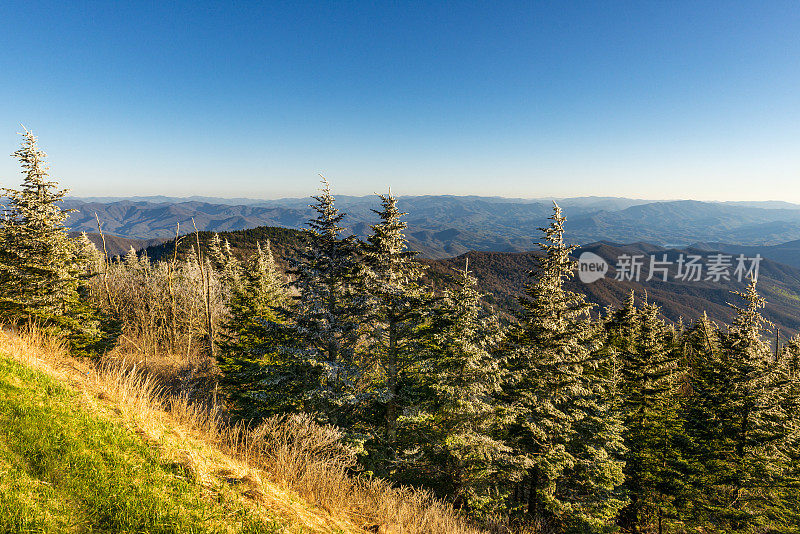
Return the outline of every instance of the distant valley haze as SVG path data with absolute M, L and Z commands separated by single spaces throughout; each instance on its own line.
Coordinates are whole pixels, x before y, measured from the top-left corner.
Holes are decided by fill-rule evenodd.
M 577 197 L 556 199 L 567 216 L 567 241 L 579 244 L 605 241 L 623 243 L 645 242 L 660 246 L 683 246 L 712 243 L 748 247 L 775 247 L 800 239 L 800 205 L 777 201 L 702 202 L 690 200 L 660 201 L 610 197 Z M 208 198 L 135 197 L 130 199 L 108 198 L 69 198 L 64 204 L 75 211 L 66 222 L 74 231 L 97 232 L 96 213 L 105 232 L 122 237 L 143 239 L 174 237 L 177 223 L 187 233 L 194 221 L 200 230 L 227 231 L 266 226 L 276 226 L 301 229 L 312 215 L 310 197 L 268 200 Z M 471 250 L 507 252 L 536 250 L 541 228 L 551 214 L 553 199 L 516 199 L 497 197 L 428 195 L 399 197 L 398 206 L 406 213 L 407 232 L 412 248 L 421 252 L 423 257 L 442 258 L 457 256 Z M 336 206 L 346 214 L 342 224 L 349 232 L 365 238 L 376 219 L 372 210 L 378 206 L 378 196 L 337 196 Z

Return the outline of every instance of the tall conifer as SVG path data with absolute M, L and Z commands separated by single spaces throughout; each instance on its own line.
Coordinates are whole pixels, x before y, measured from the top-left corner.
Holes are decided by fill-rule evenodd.
M 569 255 L 575 247 L 567 246 L 563 240 L 565 218 L 556 203 L 549 227 L 545 228 L 538 268 L 530 273 L 531 279 L 520 302 L 523 309 L 518 324 L 510 333 L 505 368 L 504 397 L 514 414 L 508 437 L 527 467 L 527 476 L 515 492 L 530 518 L 542 528 L 553 528 L 560 523 L 570 530 L 582 531 L 603 530 L 622 504 L 618 489 L 622 481 L 622 429 L 610 398 L 610 372 L 607 359 L 602 354 L 598 329 L 591 321 L 589 314 L 591 308 L 582 295 L 566 290 L 563 283 L 574 275 L 575 262 Z
M 66 332 L 71 340 L 74 348 L 84 348 L 99 336 L 98 322 L 90 309 L 81 303 L 78 290 L 85 267 L 75 241 L 69 238 L 64 223 L 70 212 L 59 205 L 68 191 L 57 189 L 57 183 L 49 178 L 45 162 L 46 154 L 38 147 L 36 137 L 26 129 L 20 149 L 12 155 L 20 162 L 24 178 L 20 189 L 3 189 L 1 193 L 9 199 L 0 228 L 0 320 L 11 323 L 31 321 Z
M 680 353 L 674 343 L 674 334 L 659 317 L 660 309 L 655 305 L 647 303 L 637 309 L 632 293 L 624 307 L 613 315 L 606 328 L 610 330 L 609 343 L 616 349 L 620 380 L 620 389 L 626 450 L 625 457 L 625 489 L 630 503 L 620 511 L 620 524 L 626 531 L 641 532 L 657 527 L 661 530 L 676 517 L 675 501 L 679 494 L 682 462 L 678 446 L 682 430 L 679 414 L 682 369 Z
M 368 339 L 368 349 L 380 371 L 377 387 L 379 404 L 384 414 L 384 437 L 390 449 L 396 445 L 398 421 L 406 401 L 403 385 L 417 355 L 414 349 L 415 336 L 424 310 L 425 295 L 419 283 L 425 268 L 414 260 L 416 252 L 408 250 L 406 237 L 403 232 L 407 224 L 400 219 L 404 215 L 397 207 L 397 200 L 390 192 L 386 195 L 379 195 L 383 209 L 373 210 L 381 221 L 373 227 L 364 252 L 366 267 L 364 285 L 369 301 L 367 317 Z
M 362 319 L 363 301 L 358 287 L 361 268 L 358 243 L 353 236 L 345 236 L 341 223 L 345 216 L 335 206 L 328 181 L 323 178 L 321 194 L 313 197 L 316 202 L 310 206 L 317 215 L 307 223 L 309 227 L 304 233 L 306 245 L 292 265 L 293 284 L 300 294 L 293 315 L 294 328 L 304 359 L 319 369 L 319 383 L 308 392 L 308 401 L 322 421 L 347 428 L 349 415 L 355 408 L 358 400 L 357 391 L 361 378 L 361 365 L 355 358 L 360 339 L 359 325 Z

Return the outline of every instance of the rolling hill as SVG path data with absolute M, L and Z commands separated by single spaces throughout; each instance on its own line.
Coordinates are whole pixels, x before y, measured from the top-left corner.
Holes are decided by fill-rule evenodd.
M 584 244 L 605 240 L 617 242 L 648 242 L 663 246 L 688 246 L 692 243 L 727 243 L 733 246 L 753 246 L 770 247 L 800 239 L 800 206 L 782 203 L 724 203 L 689 201 L 670 201 L 658 202 L 588 197 L 559 200 L 568 217 L 567 232 L 573 242 Z M 412 247 L 428 258 L 448 258 L 474 250 L 505 252 L 522 252 L 535 249 L 539 234 L 538 228 L 546 224 L 552 205 L 549 201 L 441 195 L 432 196 L 400 197 L 399 207 L 408 213 L 408 237 Z M 172 238 L 179 223 L 183 234 L 192 229 L 192 217 L 201 231 L 229 231 L 266 226 L 280 226 L 299 230 L 312 215 L 307 199 L 283 199 L 271 201 L 253 201 L 245 205 L 193 201 L 171 202 L 154 202 L 146 200 L 122 200 L 103 202 L 69 199 L 64 206 L 78 210 L 66 221 L 72 230 L 96 232 L 95 211 L 99 217 L 107 234 L 139 239 Z M 337 205 L 346 215 L 344 223 L 355 236 L 366 237 L 377 218 L 372 211 L 378 204 L 376 197 L 345 197 L 337 197 Z M 786 254 L 771 259 L 786 261 Z

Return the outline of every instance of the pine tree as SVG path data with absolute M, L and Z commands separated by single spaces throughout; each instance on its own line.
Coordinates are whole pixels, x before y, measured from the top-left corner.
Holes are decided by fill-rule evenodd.
M 38 148 L 36 137 L 26 129 L 21 146 L 13 155 L 21 164 L 24 177 L 20 190 L 3 189 L 3 194 L 10 199 L 0 229 L 0 321 L 11 323 L 34 321 L 45 327 L 54 328 L 67 334 L 74 348 L 86 348 L 99 335 L 98 322 L 89 308 L 81 304 L 79 294 L 80 277 L 85 267 L 79 259 L 75 242 L 69 238 L 64 223 L 70 212 L 59 206 L 68 190 L 59 190 L 55 181 L 50 180 L 45 163 L 46 154 Z
M 543 255 L 538 258 L 539 268 L 531 273 L 525 296 L 519 300 L 523 310 L 518 325 L 510 332 L 505 365 L 504 397 L 514 419 L 507 432 L 516 453 L 526 464 L 527 472 L 522 484 L 516 488 L 517 502 L 522 501 L 530 518 L 542 528 L 560 523 L 568 530 L 599 531 L 609 524 L 622 504 L 618 488 L 622 481 L 622 429 L 610 395 L 612 370 L 607 357 L 601 352 L 599 333 L 589 316 L 590 304 L 586 303 L 583 296 L 566 290 L 563 283 L 574 275 L 575 263 L 569 253 L 575 248 L 565 245 L 563 238 L 565 219 L 556 203 L 549 227 L 544 229 Z
M 356 360 L 356 350 L 360 341 L 359 327 L 363 310 L 358 284 L 360 268 L 358 243 L 353 236 L 343 237 L 344 228 L 339 225 L 345 216 L 335 206 L 328 182 L 323 177 L 321 194 L 313 197 L 316 203 L 311 206 L 317 215 L 307 223 L 309 227 L 304 233 L 306 243 L 298 258 L 294 260 L 291 272 L 294 277 L 293 284 L 300 294 L 293 316 L 294 331 L 301 342 L 302 358 L 318 368 L 320 380 L 308 393 L 309 406 L 321 421 L 347 428 L 349 415 L 356 407 L 362 368 Z
M 499 514 L 504 504 L 507 488 L 497 483 L 514 471 L 509 447 L 496 438 L 497 411 L 494 400 L 500 386 L 500 372 L 497 359 L 493 353 L 501 338 L 500 327 L 496 317 L 483 312 L 481 301 L 482 296 L 476 289 L 477 281 L 466 268 L 458 273 L 457 288 L 446 290 L 434 312 L 426 333 L 429 342 L 414 374 L 426 387 L 411 416 L 404 417 L 401 440 L 408 449 L 403 481 L 432 488 L 444 497 L 452 499 L 456 507 L 465 509 L 477 517 Z
M 377 381 L 378 403 L 384 415 L 382 437 L 391 457 L 397 444 L 398 420 L 402 414 L 405 401 L 404 383 L 409 377 L 407 373 L 413 367 L 417 354 L 414 350 L 417 332 L 426 303 L 426 295 L 419 284 L 425 268 L 413 259 L 417 253 L 407 249 L 407 240 L 403 232 L 407 225 L 400 219 L 404 215 L 397 207 L 397 200 L 390 192 L 386 195 L 379 195 L 383 209 L 372 211 L 378 215 L 380 222 L 373 226 L 364 253 L 366 268 L 364 286 L 369 299 L 367 318 L 368 331 L 368 350 L 373 361 L 377 363 L 380 373 Z

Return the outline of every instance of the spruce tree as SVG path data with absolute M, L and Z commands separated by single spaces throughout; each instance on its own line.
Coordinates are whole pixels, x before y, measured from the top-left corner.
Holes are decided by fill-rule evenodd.
M 785 425 L 785 436 L 782 448 L 788 458 L 788 467 L 783 477 L 783 489 L 781 497 L 785 500 L 785 507 L 790 511 L 785 518 L 789 531 L 800 531 L 800 335 L 795 335 L 779 352 L 779 371 L 783 385 L 781 405 L 788 418 Z
M 783 383 L 769 344 L 764 338 L 767 324 L 760 312 L 765 300 L 757 294 L 755 281 L 751 280 L 745 292 L 736 293 L 745 303 L 744 307 L 734 306 L 736 317 L 727 332 L 718 334 L 719 342 L 712 342 L 708 335 L 705 351 L 695 359 L 691 377 L 692 395 L 688 402 L 687 431 L 691 440 L 690 459 L 694 469 L 694 483 L 697 492 L 693 503 L 694 521 L 701 525 L 712 526 L 716 529 L 747 532 L 767 528 L 779 529 L 786 526 L 787 507 L 783 493 L 789 461 L 785 448 L 790 420 L 781 402 Z
M 20 162 L 24 178 L 19 190 L 4 188 L 1 193 L 9 199 L 0 228 L 0 321 L 11 323 L 34 321 L 45 327 L 66 333 L 74 348 L 85 349 L 99 336 L 98 322 L 91 310 L 80 302 L 79 291 L 80 277 L 86 267 L 78 256 L 80 252 L 73 239 L 69 238 L 64 224 L 70 210 L 61 209 L 60 203 L 68 191 L 57 189 L 57 182 L 50 180 L 45 163 L 46 154 L 38 147 L 36 137 L 26 129 L 20 149 L 12 155 Z
M 632 293 L 624 307 L 613 315 L 606 327 L 610 332 L 609 343 L 617 352 L 617 361 L 620 374 L 620 389 L 626 450 L 625 457 L 625 489 L 630 502 L 620 512 L 620 525 L 628 532 L 642 532 L 656 526 L 661 531 L 676 518 L 675 500 L 679 497 L 682 462 L 678 444 L 682 436 L 682 427 L 678 411 L 680 404 L 680 386 L 683 375 L 680 353 L 675 345 L 673 333 L 659 317 L 660 309 L 651 303 L 637 309 Z
M 305 247 L 292 263 L 293 284 L 300 294 L 292 316 L 295 333 L 305 360 L 319 370 L 319 382 L 307 392 L 309 407 L 321 421 L 343 427 L 349 426 L 348 418 L 356 407 L 362 368 L 355 357 L 361 334 L 359 329 L 364 303 L 358 288 L 360 268 L 358 241 L 353 236 L 343 237 L 344 229 L 340 224 L 345 216 L 335 206 L 328 182 L 323 177 L 321 194 L 313 197 L 316 203 L 310 206 L 317 215 L 307 223 L 309 227 L 304 233 Z
M 549 227 L 545 228 L 538 269 L 531 272 L 525 296 L 519 300 L 523 310 L 516 326 L 510 331 L 505 364 L 504 397 L 513 418 L 508 430 L 508 438 L 526 467 L 526 477 L 514 492 L 530 518 L 540 528 L 557 528 L 560 523 L 567 531 L 599 531 L 610 524 L 623 502 L 619 493 L 622 476 L 621 455 L 623 451 L 620 420 L 613 410 L 610 362 L 600 349 L 600 333 L 588 314 L 591 308 L 582 295 L 565 290 L 564 282 L 574 276 L 575 262 L 569 255 L 574 248 L 566 245 L 563 238 L 565 217 L 556 203 Z
M 268 240 L 263 247 L 257 242 L 257 252 L 243 264 L 233 255 L 227 240 L 222 247 L 218 237 L 211 242 L 210 255 L 222 277 L 228 296 L 228 319 L 225 324 L 217 360 L 222 373 L 220 384 L 228 402 L 229 411 L 238 419 L 254 421 L 273 414 L 302 410 L 304 406 L 302 402 L 306 389 L 305 378 L 307 366 L 296 358 L 290 348 L 295 345 L 286 320 L 288 298 L 288 288 L 276 266 Z
M 404 482 L 426 485 L 475 517 L 496 515 L 503 511 L 507 489 L 501 482 L 515 470 L 509 448 L 497 437 L 497 411 L 495 399 L 500 383 L 500 369 L 494 351 L 501 339 L 500 327 L 496 317 L 483 311 L 482 296 L 476 289 L 477 281 L 466 268 L 458 273 L 456 289 L 446 289 L 435 309 L 425 335 L 428 340 L 415 373 L 419 381 L 425 386 L 411 416 L 407 416 L 401 430 L 401 440 L 405 445 Z
M 104 268 L 104 262 L 103 255 L 89 238 L 85 232 L 81 232 L 80 236 L 76 239 L 75 246 L 75 255 L 78 265 L 83 267 L 81 277 L 83 279 L 88 279 L 101 273 Z
M 378 215 L 380 222 L 371 227 L 372 231 L 364 251 L 366 270 L 363 283 L 369 299 L 366 325 L 368 329 L 368 351 L 379 370 L 376 386 L 378 405 L 384 416 L 382 437 L 391 457 L 397 444 L 398 422 L 406 402 L 404 384 L 410 377 L 408 372 L 414 365 L 416 355 L 415 346 L 417 330 L 420 324 L 426 301 L 420 282 L 424 268 L 413 259 L 417 253 L 408 249 L 407 240 L 403 232 L 407 225 L 401 218 L 405 213 L 398 211 L 396 198 L 390 192 L 386 195 L 379 195 L 383 209 L 372 211 Z

